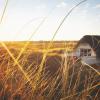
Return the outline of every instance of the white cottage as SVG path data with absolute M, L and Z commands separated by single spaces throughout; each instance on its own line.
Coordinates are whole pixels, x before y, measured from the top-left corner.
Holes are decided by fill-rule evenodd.
M 88 64 L 100 64 L 100 36 L 96 36 L 92 35 L 94 36 L 87 35 L 85 36 L 80 40 L 75 49 L 75 54 L 79 59 L 79 56 L 82 60 L 83 61 Z

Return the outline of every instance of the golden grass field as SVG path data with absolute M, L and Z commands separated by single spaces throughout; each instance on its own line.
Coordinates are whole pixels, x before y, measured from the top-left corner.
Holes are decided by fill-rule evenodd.
M 52 47 L 48 49 L 48 43 L 50 42 L 45 42 L 41 41 L 39 42 L 30 42 L 27 47 L 28 48 L 25 48 L 26 42 L 2 42 L 5 43 L 0 46 L 0 100 L 99 100 L 100 96 L 100 79 L 99 74 L 89 67 L 81 63 L 81 59 L 74 59 L 71 57 L 64 56 L 64 52 L 70 51 L 71 52 L 77 43 L 77 42 L 73 41 L 75 42 L 67 41 L 68 42 L 61 41 L 52 43 Z M 92 66 L 92 67 L 97 68 L 96 66 Z
M 98 67 L 99 71 L 100 66 L 91 65 L 93 66 L 84 65 L 81 63 L 81 59 L 73 59 L 73 57 L 69 57 L 65 55 L 64 56 L 64 52 L 69 52 L 73 51 L 76 42 L 70 42 L 72 41 L 67 42 L 63 42 L 61 41 L 53 43 L 53 41 L 56 35 L 66 19 L 71 14 L 73 10 L 81 4 L 87 1 L 88 0 L 85 0 L 81 1 L 77 4 L 71 9 L 69 11 L 64 17 L 58 27 L 54 33 L 50 43 L 41 41 L 42 42 L 6 42 L 0 41 L 0 100 L 99 100 L 100 98 L 100 73 L 96 71 Z M 3 19 L 7 9 L 7 7 L 9 0 L 5 0 L 5 4 L 0 18 L 0 25 L 2 25 Z M 33 33 L 29 39 L 30 40 L 40 27 L 46 19 L 47 17 L 39 24 L 39 25 Z

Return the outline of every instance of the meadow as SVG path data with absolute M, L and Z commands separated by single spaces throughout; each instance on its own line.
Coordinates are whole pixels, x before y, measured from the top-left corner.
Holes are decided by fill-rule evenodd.
M 72 52 L 77 42 L 67 41 L 58 41 L 60 42 L 55 41 L 50 48 L 48 48 L 49 42 L 46 41 L 34 42 L 31 41 L 25 49 L 24 45 L 28 43 L 24 41 L 25 42 L 2 42 L 5 44 L 0 45 L 0 100 L 99 100 L 100 96 L 100 75 L 97 73 L 92 69 L 86 65 L 82 64 L 80 59 L 79 58 L 75 59 L 71 56 L 67 56 L 66 54 L 68 54 L 65 52 Z M 91 67 L 97 68 L 98 71 L 100 67 L 93 65 Z
M 69 42 L 64 41 L 64 42 L 61 41 L 57 42 L 56 40 L 55 44 L 53 41 L 56 35 L 66 19 L 71 14 L 73 10 L 79 6 L 81 4 L 87 1 L 88 0 L 83 0 L 78 3 L 69 10 L 64 17 L 55 31 L 51 40 L 52 41 L 46 42 L 42 41 L 38 42 L 29 42 L 33 36 L 37 31 L 46 19 L 47 17 L 43 19 L 43 20 L 32 34 L 28 42 L 6 42 L 0 41 L 0 100 L 99 100 L 100 98 L 100 73 L 96 71 L 96 70 L 100 71 L 100 66 L 94 66 L 96 65 L 89 66 L 82 63 L 80 58 L 74 59 L 74 57 L 72 56 L 68 56 L 67 57 L 66 52 L 70 52 L 74 51 L 75 43 L 77 44 L 77 42 L 73 42 L 69 41 Z M 3 20 L 7 7 L 9 0 L 5 0 L 5 4 L 0 18 L 0 25 L 2 25 Z

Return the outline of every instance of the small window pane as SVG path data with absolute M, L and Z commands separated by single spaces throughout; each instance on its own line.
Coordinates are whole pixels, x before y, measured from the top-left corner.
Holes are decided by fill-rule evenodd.
M 82 49 L 84 48 L 80 49 L 80 56 L 91 56 L 91 49 Z

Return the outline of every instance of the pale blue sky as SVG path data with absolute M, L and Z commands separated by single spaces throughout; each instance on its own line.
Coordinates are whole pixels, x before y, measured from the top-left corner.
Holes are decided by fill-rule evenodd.
M 31 40 L 51 40 L 51 39 L 53 35 L 60 23 L 63 18 L 71 8 L 77 4 L 79 2 L 83 0 L 9 0 L 8 7 L 7 5 L 7 10 L 4 17 L 3 22 L 0 26 L 0 40 L 28 40 L 31 35 L 42 21 L 44 17 L 48 17 L 38 30 L 32 38 Z M 76 40 L 80 39 L 83 35 L 92 34 L 100 35 L 100 0 L 88 0 L 82 4 L 71 13 L 71 14 L 66 20 L 63 24 L 56 36 L 55 39 L 56 40 Z M 5 0 L 0 0 L 0 18 L 2 13 L 2 12 L 5 2 Z

